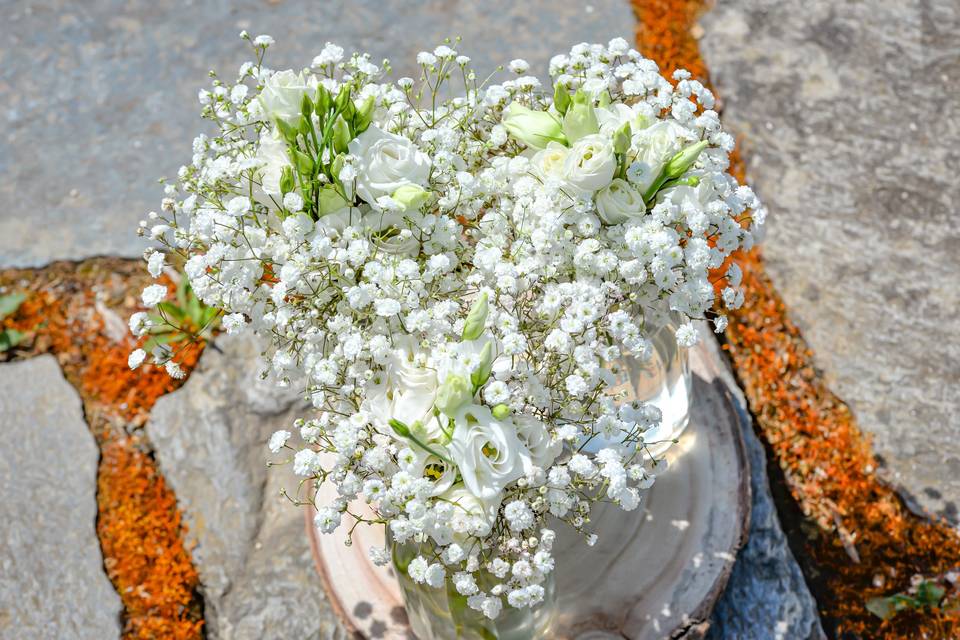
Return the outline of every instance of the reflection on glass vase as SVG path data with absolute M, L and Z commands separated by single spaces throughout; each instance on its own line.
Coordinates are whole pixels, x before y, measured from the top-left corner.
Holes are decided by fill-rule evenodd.
M 505 605 L 497 618 L 492 621 L 482 613 L 470 608 L 467 603 L 467 597 L 458 593 L 450 577 L 446 578 L 444 587 L 437 588 L 415 582 L 410 578 L 407 569 L 411 561 L 422 553 L 427 558 L 433 554 L 423 553 L 420 545 L 414 543 L 396 544 L 387 529 L 387 545 L 392 551 L 393 567 L 396 572 L 411 629 L 419 640 L 528 640 L 547 637 L 556 614 L 556 600 L 553 573 L 549 573 L 543 585 L 545 592 L 543 601 L 534 607 L 518 609 Z M 488 588 L 501 581 L 489 575 L 489 584 L 480 584 L 481 588 Z
M 666 451 L 683 432 L 689 421 L 689 412 L 692 400 L 692 376 L 689 365 L 689 349 L 678 346 L 675 335 L 681 323 L 681 318 L 672 313 L 669 321 L 652 336 L 652 356 L 645 361 L 628 354 L 623 355 L 609 366 L 616 378 L 611 390 L 624 402 L 638 401 L 655 405 L 662 414 L 661 423 L 644 434 L 644 440 L 651 455 L 658 456 Z M 605 447 L 621 445 L 620 438 L 613 440 L 596 433 L 583 447 L 584 451 L 594 453 Z

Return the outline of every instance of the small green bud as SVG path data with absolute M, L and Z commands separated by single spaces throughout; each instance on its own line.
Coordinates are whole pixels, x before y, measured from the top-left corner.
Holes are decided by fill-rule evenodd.
M 564 115 L 568 109 L 572 101 L 570 95 L 565 86 L 560 83 L 557 83 L 554 88 L 553 104 L 557 111 L 562 115 Z
M 298 127 L 295 127 L 280 118 L 274 119 L 282 136 L 287 142 L 291 144 L 295 142 L 298 134 Z
M 594 107 L 588 103 L 585 104 L 574 102 L 563 117 L 563 132 L 571 144 L 586 136 L 594 134 L 599 131 L 599 124 Z
M 606 108 L 612 103 L 612 99 L 610 94 L 607 90 L 603 90 L 598 97 L 598 106 L 602 108 Z
M 368 128 L 372 121 L 375 108 L 375 99 L 372 95 L 367 97 L 357 111 L 354 120 L 354 129 L 357 134 L 361 133 Z
M 701 141 L 684 149 L 678 153 L 668 161 L 663 170 L 664 175 L 669 179 L 679 178 L 695 163 L 700 154 L 709 144 L 707 141 Z
M 297 128 L 300 134 L 306 137 L 310 133 L 312 124 L 309 118 L 310 117 L 300 116 L 297 122 Z
M 464 341 L 477 339 L 483 333 L 489 309 L 487 292 L 483 292 L 472 306 L 466 317 L 462 334 L 462 338 Z
M 319 190 L 319 215 L 321 216 L 338 211 L 349 205 L 344 198 L 338 191 L 336 187 L 332 185 L 327 185 Z
M 435 405 L 442 412 L 448 416 L 453 417 L 459 409 L 472 401 L 474 395 L 470 383 L 464 378 L 456 374 L 450 374 L 445 380 L 438 390 L 436 396 Z
M 340 183 L 339 175 L 342 170 L 345 163 L 345 155 L 341 153 L 335 156 L 330 166 L 330 173 L 334 181 Z
M 613 139 L 615 153 L 620 154 L 624 154 L 629 149 L 631 141 L 631 127 L 629 122 L 625 122 L 615 133 Z
M 284 166 L 281 173 L 281 177 L 279 183 L 280 189 L 282 194 L 285 195 L 293 190 L 295 186 L 295 182 L 292 167 L 288 166 Z
M 511 412 L 509 407 L 505 404 L 499 404 L 494 406 L 492 410 L 492 414 L 495 418 L 499 420 L 503 420 L 509 416 Z
M 492 373 L 493 355 L 493 345 L 491 341 L 487 341 L 481 352 L 480 362 L 471 375 L 471 379 L 474 389 L 479 389 L 486 383 Z
M 297 149 L 291 149 L 291 159 L 298 172 L 302 175 L 308 176 L 311 175 L 314 167 L 314 160 L 304 153 Z
M 350 85 L 343 85 L 340 90 L 335 100 L 335 107 L 337 111 L 342 112 L 346 109 L 347 105 L 351 100 L 351 89 Z
M 313 103 L 309 97 L 305 94 L 304 94 L 301 101 L 301 112 L 304 117 L 309 119 L 312 114 L 313 110 Z
M 402 422 L 396 419 L 392 418 L 388 420 L 388 424 L 397 435 L 404 438 L 410 438 L 410 430 L 408 426 Z
M 395 190 L 391 196 L 393 200 L 404 206 L 404 210 L 419 210 L 429 197 L 429 192 L 421 186 L 412 185 L 404 185 Z
M 338 115 L 333 127 L 333 147 L 337 153 L 346 153 L 348 150 L 348 145 L 352 138 L 349 125 L 342 115 Z
M 332 98 L 330 92 L 320 83 L 317 88 L 314 101 L 316 106 L 316 111 L 318 115 L 325 116 L 329 110 L 332 104 Z

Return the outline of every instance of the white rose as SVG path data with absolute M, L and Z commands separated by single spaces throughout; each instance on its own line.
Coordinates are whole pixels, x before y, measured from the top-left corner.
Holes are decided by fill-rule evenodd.
M 561 441 L 553 439 L 543 422 L 531 416 L 521 415 L 514 418 L 517 436 L 526 447 L 530 454 L 529 463 L 543 469 L 547 469 L 561 453 L 563 446 Z
M 349 143 L 349 152 L 359 158 L 356 181 L 356 193 L 369 204 L 375 204 L 378 198 L 391 195 L 400 187 L 406 185 L 427 186 L 431 166 L 429 157 L 407 138 L 386 132 L 374 126 L 370 127 Z
M 636 158 L 630 170 L 631 182 L 642 192 L 646 192 L 659 175 L 665 163 L 683 148 L 689 135 L 687 129 L 672 121 L 661 121 L 643 130 L 634 136 L 633 145 L 627 156 Z
M 256 159 L 261 165 L 259 170 L 260 182 L 260 187 L 254 189 L 255 199 L 265 205 L 278 205 L 282 200 L 280 185 L 281 176 L 285 167 L 290 166 L 286 143 L 272 130 L 264 130 L 261 134 Z
M 643 195 L 626 181 L 617 177 L 606 187 L 598 192 L 595 198 L 598 214 L 602 221 L 609 225 L 619 224 L 629 219 L 642 216 L 646 209 L 643 199 Z
M 505 486 L 523 476 L 526 468 L 530 463 L 530 453 L 517 435 L 515 426 L 509 420 L 497 421 L 487 407 L 476 405 L 468 405 L 457 413 L 454 419 L 455 426 L 453 438 L 447 448 L 459 469 L 465 485 L 470 492 L 481 499 L 488 500 L 497 497 Z
M 608 185 L 613 177 L 617 164 L 611 140 L 605 136 L 598 134 L 593 134 L 580 139 L 571 148 L 564 165 L 566 181 L 574 186 L 585 191 L 594 192 Z
M 269 117 L 283 120 L 290 124 L 296 124 L 301 114 L 302 97 L 314 89 L 305 80 L 302 73 L 295 73 L 291 70 L 283 70 L 275 73 L 268 78 L 263 89 L 258 98 L 264 114 Z

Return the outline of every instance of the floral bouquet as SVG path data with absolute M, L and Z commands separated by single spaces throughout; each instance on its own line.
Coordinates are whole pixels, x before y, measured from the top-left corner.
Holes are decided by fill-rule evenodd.
M 388 546 L 369 550 L 374 563 L 396 565 L 414 629 L 422 637 L 534 637 L 549 624 L 555 526 L 569 526 L 591 544 L 604 532 L 591 530 L 591 508 L 600 501 L 635 510 L 663 463 L 651 451 L 650 434 L 661 418 L 657 407 L 628 401 L 613 389 L 612 364 L 627 355 L 642 360 L 651 356 L 651 335 L 673 315 L 684 318 L 675 335 L 680 347 L 692 346 L 699 336 L 692 320 L 710 316 L 719 332 L 727 322 L 720 309 L 742 304 L 739 269 L 725 266 L 732 251 L 752 246 L 765 215 L 753 193 L 726 174 L 734 139 L 722 131 L 711 93 L 684 70 L 671 82 L 619 37 L 606 46 L 581 44 L 550 61 L 551 88 L 530 74 L 522 59 L 508 64 L 515 77 L 498 84 L 479 77 L 449 43 L 418 55 L 419 77 L 386 81 L 391 66 L 328 44 L 306 70 L 273 71 L 263 65 L 272 38 L 243 35 L 256 54 L 230 83 L 213 76 L 213 89 L 199 92 L 204 115 L 218 130 L 193 140 L 193 160 L 168 187 L 161 211 L 140 228 L 164 248 L 147 253 L 149 273 L 159 276 L 169 256 L 178 256 L 197 298 L 219 311 L 227 334 L 249 330 L 269 339 L 267 374 L 302 389 L 316 411 L 298 421 L 296 445 L 289 431 L 276 432 L 268 444 L 274 455 L 288 450 L 294 471 L 312 487 L 335 484 L 337 499 L 316 506 L 316 528 L 349 536 L 358 523 L 386 525 Z M 136 314 L 130 324 L 137 336 L 158 330 L 168 287 L 159 283 L 144 290 L 143 302 L 161 315 Z M 151 359 L 182 376 L 174 351 L 159 345 Z M 129 359 L 137 367 L 148 355 L 138 348 Z

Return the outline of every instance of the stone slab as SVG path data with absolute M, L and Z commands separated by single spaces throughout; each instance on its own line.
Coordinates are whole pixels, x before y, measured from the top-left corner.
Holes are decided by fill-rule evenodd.
M 38 266 L 57 259 L 75 259 L 104 254 L 137 257 L 146 246 L 135 234 L 137 222 L 150 210 L 158 208 L 162 192 L 156 181 L 160 176 L 174 176 L 179 166 L 190 160 L 192 138 L 203 130 L 196 95 L 210 83 L 206 72 L 213 67 L 229 78 L 250 53 L 237 34 L 242 30 L 273 35 L 278 40 L 267 61 L 272 68 L 306 67 L 327 40 L 393 60 L 396 76 L 414 75 L 416 52 L 436 46 L 444 37 L 464 36 L 460 50 L 473 58 L 479 70 L 490 70 L 517 57 L 526 58 L 541 77 L 550 57 L 581 41 L 604 42 L 617 35 L 632 40 L 634 20 L 628 4 L 620 0 L 594 0 L 590 3 L 559 3 L 548 0 L 474 2 L 467 0 L 340 0 L 317 2 L 302 0 L 245 0 L 206 2 L 171 0 L 104 0 L 93 2 L 7 0 L 4 7 L 5 45 L 0 51 L 0 176 L 0 266 Z
M 705 337 L 717 361 L 723 363 L 720 377 L 733 398 L 740 417 L 741 430 L 749 462 L 752 503 L 747 543 L 739 552 L 725 590 L 713 612 L 707 637 L 712 640 L 825 640 L 815 600 L 810 592 L 780 524 L 767 475 L 767 458 L 762 444 L 753 431 L 753 421 L 747 409 L 746 401 L 729 368 L 728 360 L 712 337 Z
M 0 639 L 49 638 L 101 640 L 120 637 L 121 601 L 104 571 L 102 554 L 95 530 L 97 511 L 95 495 L 99 452 L 85 422 L 81 402 L 75 390 L 66 382 L 54 357 L 45 355 L 25 361 L 0 365 L 0 484 L 3 496 L 0 502 Z
M 832 388 L 850 404 L 885 464 L 881 472 L 916 506 L 944 515 L 957 524 L 960 487 L 960 308 L 960 106 L 956 86 L 960 74 L 960 7 L 955 0 L 875 0 L 868 2 L 726 0 L 704 16 L 701 47 L 724 104 L 725 126 L 747 139 L 748 172 L 772 214 L 765 252 L 770 273 L 813 348 Z
M 252 338 L 223 337 L 205 351 L 199 366 L 182 388 L 158 400 L 146 428 L 163 473 L 174 490 L 190 528 L 190 539 L 197 544 L 192 553 L 200 575 L 204 600 L 207 637 L 214 640 L 307 639 L 340 639 L 345 637 L 331 609 L 313 565 L 302 511 L 279 496 L 282 487 L 295 494 L 297 481 L 287 466 L 267 469 L 267 440 L 276 429 L 292 429 L 293 420 L 307 411 L 298 399 L 257 378 L 259 350 Z

